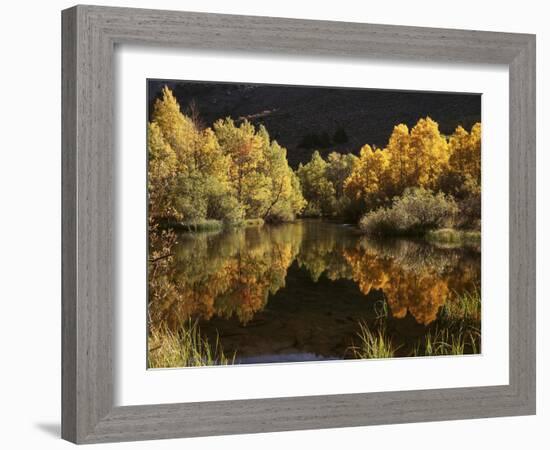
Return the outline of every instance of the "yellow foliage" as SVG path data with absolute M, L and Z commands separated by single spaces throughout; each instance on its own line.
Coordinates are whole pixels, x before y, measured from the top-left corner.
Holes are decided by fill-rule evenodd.
M 394 185 L 397 191 L 402 191 L 406 186 L 410 186 L 413 181 L 412 175 L 413 169 L 413 162 L 411 157 L 410 144 L 410 137 L 408 127 L 402 124 L 395 126 L 389 140 L 386 150 L 388 153 L 391 163 L 389 167 L 390 171 L 389 177 Z
M 198 145 L 199 135 L 191 119 L 185 116 L 181 113 L 180 106 L 169 88 L 165 86 L 162 92 L 162 99 L 157 99 L 154 105 L 152 117 L 152 122 L 156 123 L 161 130 L 164 138 L 171 146 L 177 154 L 179 163 L 184 166 L 188 163 L 193 152 L 194 147 Z
M 231 118 L 221 119 L 215 122 L 212 128 L 197 126 L 197 120 L 182 114 L 179 104 L 169 88 L 164 87 L 161 98 L 156 100 L 148 130 L 149 166 L 149 192 L 152 214 L 161 217 L 170 217 L 185 221 L 211 219 L 237 222 L 245 218 L 259 218 L 276 221 L 291 220 L 307 206 L 307 214 L 333 216 L 345 213 L 365 212 L 379 206 L 387 206 L 395 196 L 400 196 L 408 187 L 421 187 L 435 191 L 439 190 L 456 195 L 460 200 L 472 198 L 467 211 L 476 211 L 475 199 L 479 196 L 479 187 L 481 179 L 481 124 L 475 124 L 469 133 L 459 126 L 449 139 L 440 133 L 438 124 L 429 117 L 421 118 L 410 130 L 404 123 L 395 126 L 385 148 L 380 149 L 365 145 L 361 148 L 359 157 L 349 154 L 331 153 L 326 161 L 317 151 L 312 154 L 311 161 L 302 166 L 294 173 L 288 164 L 285 148 L 271 140 L 264 126 L 257 128 L 246 120 L 237 125 Z
M 412 163 L 412 181 L 417 183 L 413 185 L 432 189 L 436 187 L 439 177 L 448 167 L 449 154 L 448 145 L 446 139 L 440 134 L 437 122 L 428 117 L 419 120 L 417 124 L 413 127 L 410 133 L 410 145 L 409 150 Z
M 475 185 L 479 186 L 481 179 L 481 125 L 476 123 L 469 134 L 460 126 L 448 140 L 440 133 L 438 123 L 427 117 L 419 120 L 411 130 L 404 124 L 395 125 L 385 150 L 374 149 L 367 145 L 363 147 L 351 173 L 344 183 L 344 192 L 350 198 L 364 200 L 367 210 L 377 207 L 382 203 L 389 203 L 393 197 L 402 195 L 405 189 L 411 187 L 422 187 L 436 191 L 440 189 L 454 194 L 458 188 L 472 192 L 476 191 Z M 460 187 L 452 190 L 451 185 L 455 184 L 459 180 Z
M 344 190 L 350 196 L 356 199 L 363 198 L 368 204 L 373 197 L 378 197 L 384 190 L 385 185 L 387 181 L 388 170 L 390 163 L 390 159 L 387 151 L 377 149 L 373 150 L 368 144 L 361 149 L 359 158 L 354 167 L 350 175 L 346 180 L 344 184 Z
M 481 181 L 481 123 L 476 123 L 472 128 L 470 134 L 459 125 L 449 140 L 450 153 L 449 164 L 450 171 L 464 178 L 468 177 L 476 181 L 479 185 Z
M 150 218 L 165 217 L 173 216 L 175 213 L 172 192 L 174 181 L 174 177 L 177 170 L 177 157 L 173 149 L 165 140 L 159 127 L 155 122 L 148 125 L 147 143 L 148 151 L 148 182 L 149 212 Z
M 248 120 L 237 126 L 232 119 L 219 120 L 210 128 L 203 128 L 196 116 L 188 117 L 181 112 L 179 104 L 169 88 L 164 87 L 160 98 L 155 101 L 151 122 L 148 129 L 149 177 L 150 218 L 157 220 L 167 219 L 188 222 L 196 222 L 208 219 L 222 220 L 228 223 L 237 223 L 245 218 L 260 218 L 279 221 L 292 220 L 305 206 L 299 181 L 289 166 L 286 157 L 286 150 L 270 139 L 266 129 L 262 127 L 258 130 Z

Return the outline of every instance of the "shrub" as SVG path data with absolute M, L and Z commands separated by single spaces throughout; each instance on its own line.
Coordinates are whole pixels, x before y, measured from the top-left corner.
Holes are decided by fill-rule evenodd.
M 302 213 L 302 217 L 309 218 L 317 218 L 322 216 L 322 212 L 320 208 L 316 205 L 315 204 L 310 202 L 311 203 L 308 203 L 306 207 Z
M 422 188 L 407 189 L 401 197 L 394 197 L 391 208 L 380 208 L 364 215 L 361 219 L 359 225 L 360 229 L 368 234 L 375 235 L 421 235 L 432 229 L 452 226 L 458 212 L 458 208 L 453 198 L 442 193 L 435 194 L 429 190 Z
M 204 220 L 171 223 L 170 227 L 177 230 L 189 232 L 198 232 L 217 231 L 223 229 L 223 224 L 221 221 L 213 219 L 202 219 Z
M 261 218 L 257 218 L 253 219 L 245 219 L 243 223 L 243 226 L 250 227 L 264 226 L 264 220 Z
M 460 209 L 460 221 L 459 226 L 464 228 L 477 229 L 481 229 L 481 190 L 480 186 L 475 180 L 467 176 L 462 186 L 462 198 L 460 199 L 458 204 Z
M 209 216 L 222 221 L 228 225 L 238 224 L 244 220 L 245 214 L 244 206 L 234 197 L 228 194 L 224 193 L 220 195 L 211 196 L 209 207 Z
M 295 220 L 295 215 L 288 209 L 276 209 L 269 214 L 269 215 L 265 217 L 265 222 L 270 223 L 279 223 L 290 222 Z

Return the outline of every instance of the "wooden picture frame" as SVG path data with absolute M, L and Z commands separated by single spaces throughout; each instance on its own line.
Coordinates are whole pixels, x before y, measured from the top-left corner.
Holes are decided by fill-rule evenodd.
M 76 6 L 62 12 L 62 210 L 62 438 L 77 443 L 87 443 L 358 426 L 366 425 L 535 414 L 535 35 L 349 23 L 89 6 Z M 385 58 L 421 61 L 502 64 L 509 66 L 510 185 L 509 384 L 497 386 L 226 401 L 114 407 L 113 398 L 113 318 L 115 263 L 113 259 L 114 230 L 114 171 L 113 56 L 116 44 L 127 43 L 198 49 L 313 55 L 332 58 Z

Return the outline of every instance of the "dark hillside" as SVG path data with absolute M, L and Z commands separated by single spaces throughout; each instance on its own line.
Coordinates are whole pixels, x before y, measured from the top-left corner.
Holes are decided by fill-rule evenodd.
M 149 112 L 155 99 L 160 93 L 162 86 L 167 85 L 172 89 L 185 114 L 192 101 L 197 105 L 202 121 L 209 127 L 216 119 L 230 116 L 237 121 L 247 119 L 257 125 L 264 124 L 272 137 L 288 149 L 288 161 L 294 169 L 301 162 L 307 162 L 313 150 L 319 149 L 324 156 L 333 150 L 358 152 L 361 146 L 367 143 L 379 147 L 384 147 L 394 125 L 402 123 L 412 126 L 422 117 L 429 116 L 439 123 L 441 132 L 450 135 L 459 124 L 469 129 L 473 123 L 481 120 L 481 94 L 434 93 L 361 89 L 351 89 L 222 83 L 149 80 Z

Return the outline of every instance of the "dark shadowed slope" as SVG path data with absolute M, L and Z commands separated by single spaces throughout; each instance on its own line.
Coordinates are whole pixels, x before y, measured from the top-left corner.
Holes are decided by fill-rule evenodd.
M 221 83 L 208 83 L 160 80 L 149 80 L 149 112 L 154 100 L 160 93 L 163 85 L 169 85 L 185 113 L 191 102 L 195 102 L 205 125 L 210 126 L 215 120 L 229 116 L 237 121 L 247 119 L 257 125 L 264 124 L 272 137 L 288 149 L 288 161 L 295 169 L 299 163 L 308 161 L 313 150 L 318 148 L 324 156 L 333 150 L 358 152 L 362 145 L 367 143 L 379 147 L 385 146 L 395 124 L 402 123 L 412 126 L 422 117 L 429 116 L 440 124 L 441 132 L 450 135 L 459 124 L 469 129 L 473 123 L 481 120 L 481 94 L 434 93 L 359 89 L 352 89 Z

